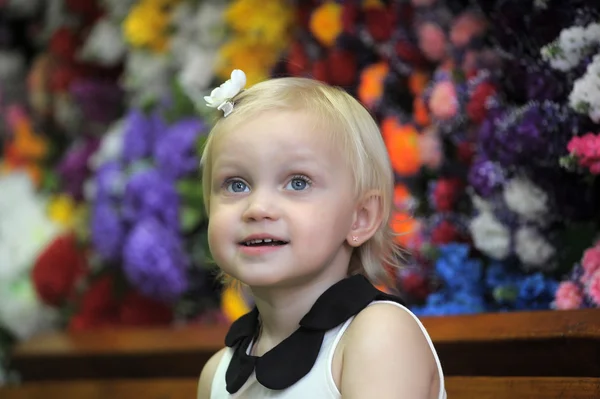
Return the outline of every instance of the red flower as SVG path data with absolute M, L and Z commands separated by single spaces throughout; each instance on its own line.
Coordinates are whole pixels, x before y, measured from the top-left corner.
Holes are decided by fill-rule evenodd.
M 465 242 L 469 240 L 448 220 L 444 220 L 437 225 L 431 232 L 431 243 L 435 245 L 440 245 L 447 244 L 453 242 Z
M 76 52 L 79 46 L 79 41 L 76 33 L 72 30 L 66 27 L 61 27 L 55 31 L 50 40 L 49 47 L 51 54 L 52 54 L 61 60 L 71 62 L 74 60 Z
M 76 282 L 83 276 L 87 268 L 86 258 L 82 251 L 78 248 L 75 236 L 71 234 L 56 238 L 40 255 L 35 262 L 32 272 L 32 278 L 33 284 L 41 301 L 51 306 L 59 306 L 72 297 L 75 291 Z
M 343 31 L 347 33 L 354 34 L 356 31 L 356 23 L 359 17 L 360 13 L 359 7 L 353 2 L 344 2 L 342 10 L 341 19 L 342 23 Z
M 329 82 L 331 84 L 341 86 L 350 86 L 356 81 L 357 75 L 357 64 L 355 54 L 349 51 L 334 49 L 328 54 Z
M 469 101 L 466 108 L 467 114 L 473 122 L 477 123 L 481 123 L 486 118 L 487 112 L 486 101 L 497 92 L 495 86 L 488 82 L 483 82 L 477 86 L 473 92 Z
M 72 318 L 69 323 L 69 329 L 73 331 L 80 331 L 100 328 L 117 325 L 119 318 L 119 303 L 114 292 L 114 278 L 110 275 L 104 275 L 91 283 L 90 287 L 83 295 L 78 306 L 77 313 Z
M 130 326 L 138 326 L 142 327 L 149 326 L 157 326 L 166 325 L 172 322 L 173 318 L 173 313 L 171 307 L 166 304 L 145 296 L 137 292 L 130 292 L 124 298 L 119 310 L 119 320 L 121 325 Z
M 394 13 L 391 12 L 384 7 L 369 7 L 364 11 L 366 28 L 376 42 L 377 41 L 381 42 L 388 40 L 392 35 L 395 25 L 395 20 Z
M 394 46 L 396 54 L 400 59 L 413 65 L 418 67 L 423 65 L 426 63 L 426 59 L 419 49 L 419 48 L 406 41 L 399 40 Z
M 418 300 L 424 300 L 428 296 L 430 292 L 429 283 L 427 279 L 423 274 L 416 271 L 408 271 L 404 272 L 400 278 L 400 282 L 402 290 L 413 297 Z
M 329 68 L 326 60 L 318 60 L 313 63 L 312 68 L 312 74 L 314 79 L 324 82 L 329 82 Z
M 457 150 L 457 158 L 463 163 L 467 165 L 471 164 L 475 154 L 475 147 L 473 143 L 468 141 L 463 141 L 458 143 L 456 148 Z
M 72 13 L 82 17 L 88 21 L 93 21 L 100 17 L 102 13 L 97 0 L 65 0 L 65 4 L 68 11 Z
M 464 185 L 458 178 L 442 178 L 437 181 L 434 187 L 433 194 L 433 204 L 436 210 L 440 212 L 448 212 L 454 209 L 459 198 L 461 196 Z

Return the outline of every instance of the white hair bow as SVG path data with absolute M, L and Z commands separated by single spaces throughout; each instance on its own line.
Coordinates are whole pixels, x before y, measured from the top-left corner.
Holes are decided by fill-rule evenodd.
M 208 107 L 215 108 L 224 112 L 224 117 L 227 117 L 233 110 L 234 103 L 230 100 L 243 90 L 246 84 L 246 75 L 242 70 L 236 69 L 231 72 L 231 78 L 218 87 L 212 90 L 210 96 L 205 96 L 204 99 Z

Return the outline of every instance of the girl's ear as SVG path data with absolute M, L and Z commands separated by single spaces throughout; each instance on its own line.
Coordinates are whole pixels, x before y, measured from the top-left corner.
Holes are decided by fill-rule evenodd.
M 381 193 L 377 190 L 371 190 L 364 195 L 357 205 L 354 215 L 354 221 L 347 237 L 347 241 L 350 246 L 357 247 L 370 239 L 380 227 L 383 220 L 383 203 Z

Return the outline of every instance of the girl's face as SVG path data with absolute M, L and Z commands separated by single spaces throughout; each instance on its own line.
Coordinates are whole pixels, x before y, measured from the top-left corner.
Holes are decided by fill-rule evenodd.
M 328 134 L 314 130 L 309 116 L 304 113 L 292 111 L 265 112 L 241 125 L 233 131 L 226 132 L 214 141 L 208 237 L 211 252 L 220 268 L 233 277 L 252 287 L 288 287 L 309 282 L 332 271 L 345 274 L 348 266 L 351 249 L 346 243 L 355 217 L 356 205 L 352 172 L 341 151 L 333 146 Z

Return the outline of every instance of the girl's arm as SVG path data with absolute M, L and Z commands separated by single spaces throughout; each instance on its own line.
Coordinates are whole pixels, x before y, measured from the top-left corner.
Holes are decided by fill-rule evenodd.
M 213 378 L 220 361 L 226 349 L 227 348 L 223 348 L 213 355 L 204 366 L 199 378 L 198 388 L 197 393 L 197 399 L 210 399 L 211 390 Z
M 369 306 L 358 314 L 348 328 L 343 351 L 341 385 L 342 399 L 362 399 L 367 398 L 390 399 L 430 399 L 432 390 L 439 389 L 439 380 L 436 362 L 431 349 L 422 331 L 412 316 L 403 309 L 386 303 Z

